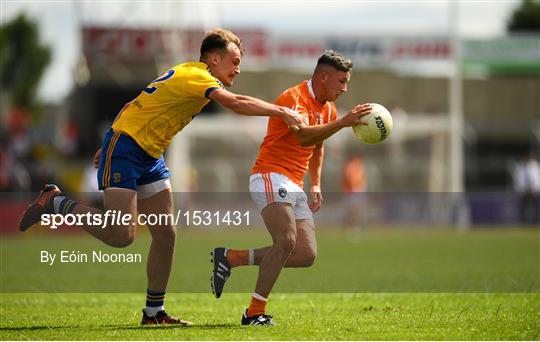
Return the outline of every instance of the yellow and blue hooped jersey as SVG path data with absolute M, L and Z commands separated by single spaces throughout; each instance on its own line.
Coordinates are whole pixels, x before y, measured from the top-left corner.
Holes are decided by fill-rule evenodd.
M 222 83 L 211 74 L 206 64 L 201 62 L 191 62 L 177 65 L 152 82 L 133 100 L 124 106 L 118 117 L 112 126 L 113 130 L 129 135 L 143 149 L 152 157 L 159 158 L 177 133 L 183 129 L 192 119 L 210 101 L 208 97 L 213 90 L 223 87 Z

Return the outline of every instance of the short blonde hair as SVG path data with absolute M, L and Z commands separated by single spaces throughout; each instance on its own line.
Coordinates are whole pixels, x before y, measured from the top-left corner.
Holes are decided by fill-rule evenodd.
M 241 55 L 243 55 L 244 51 L 240 38 L 232 32 L 228 30 L 219 28 L 215 28 L 207 32 L 206 33 L 201 45 L 200 52 L 200 56 L 203 57 L 209 53 L 218 50 L 225 50 L 230 43 L 235 44 L 240 51 Z

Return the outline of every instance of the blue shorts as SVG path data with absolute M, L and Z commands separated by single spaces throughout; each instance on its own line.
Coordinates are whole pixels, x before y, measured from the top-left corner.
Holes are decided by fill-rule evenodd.
M 131 189 L 136 190 L 138 186 L 152 183 L 162 179 L 169 178 L 171 174 L 164 161 L 163 156 L 157 159 L 149 155 L 129 136 L 110 129 L 105 136 L 102 148 L 98 171 L 98 179 L 99 189 L 103 190 L 110 187 Z

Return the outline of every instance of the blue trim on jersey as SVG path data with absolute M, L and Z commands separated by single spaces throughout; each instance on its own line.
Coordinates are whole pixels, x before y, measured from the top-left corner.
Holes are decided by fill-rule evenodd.
M 161 179 L 169 178 L 171 174 L 164 161 L 163 156 L 157 159 L 149 155 L 130 137 L 124 134 L 120 134 L 113 147 L 112 151 L 108 152 L 111 139 L 115 133 L 113 129 L 110 129 L 105 136 L 102 148 L 98 170 L 98 179 L 99 189 L 102 190 L 108 187 L 116 187 L 136 190 L 137 186 L 152 183 Z M 104 187 L 103 180 L 103 174 L 105 170 L 107 173 L 107 183 Z
M 212 87 L 208 88 L 205 92 L 205 97 L 208 98 L 209 98 L 210 94 L 215 90 L 220 88 L 217 87 Z

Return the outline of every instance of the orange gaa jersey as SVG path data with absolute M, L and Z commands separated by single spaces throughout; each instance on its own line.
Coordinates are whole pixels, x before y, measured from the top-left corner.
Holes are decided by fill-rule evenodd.
M 268 122 L 267 133 L 262 144 L 254 166 L 252 169 L 252 174 L 259 173 L 267 173 L 271 172 L 283 174 L 295 183 L 302 187 L 304 176 L 308 168 L 308 164 L 314 150 L 315 146 L 302 147 L 294 134 L 288 127 L 283 119 L 275 117 L 270 117 Z M 325 124 L 337 119 L 337 111 L 334 102 L 326 102 L 324 105 L 316 101 L 311 85 L 310 79 L 288 89 L 277 98 L 276 104 L 290 108 L 307 117 L 310 126 Z

